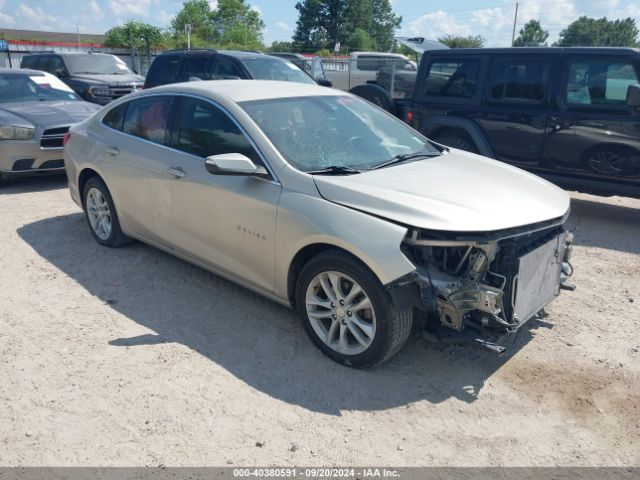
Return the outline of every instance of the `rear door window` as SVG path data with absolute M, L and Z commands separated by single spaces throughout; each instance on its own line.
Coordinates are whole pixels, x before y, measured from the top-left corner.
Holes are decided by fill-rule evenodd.
M 434 60 L 429 67 L 428 73 L 423 85 L 423 94 L 427 96 L 434 96 L 464 98 L 470 98 L 474 96 L 478 87 L 478 79 L 480 68 L 480 61 L 476 59 L 468 58 L 456 60 L 452 59 Z
M 240 70 L 240 68 L 230 60 L 226 58 L 218 57 L 213 68 L 210 78 L 214 80 L 225 79 L 243 78 L 244 76 Z
M 137 99 L 129 102 L 124 118 L 123 127 L 124 132 L 153 142 L 161 144 L 165 143 L 173 99 L 169 96 L 151 96 Z
M 175 125 L 174 147 L 190 154 L 204 158 L 213 155 L 229 153 L 241 153 L 252 159 L 258 166 L 263 163 L 259 156 L 245 135 L 227 114 L 211 103 L 201 100 L 188 97 L 182 97 Z
M 488 97 L 491 102 L 506 103 L 540 103 L 544 100 L 549 80 L 550 64 L 549 60 L 535 59 L 500 59 L 495 62 L 491 70 Z
M 592 108 L 605 107 L 625 107 L 628 86 L 640 83 L 638 71 L 632 62 L 628 60 L 614 58 L 610 60 L 605 57 L 595 57 L 591 58 L 578 58 L 567 61 L 566 80 L 563 90 L 564 101 L 569 106 Z
M 37 69 L 42 71 L 51 72 L 52 59 L 52 55 L 43 55 L 39 57 L 36 68 Z
M 25 56 L 21 62 L 21 68 L 24 68 L 31 69 L 35 68 L 38 57 L 36 56 L 27 56 L 26 58 Z
M 178 55 L 159 55 L 153 62 L 147 76 L 145 87 L 150 88 L 156 86 L 173 83 L 177 81 L 180 70 L 181 60 L 182 56 Z
M 209 60 L 209 56 L 200 54 L 193 54 L 186 57 L 184 61 L 183 72 L 182 76 L 184 81 L 189 81 L 195 78 L 202 80 L 208 79 L 207 66 Z

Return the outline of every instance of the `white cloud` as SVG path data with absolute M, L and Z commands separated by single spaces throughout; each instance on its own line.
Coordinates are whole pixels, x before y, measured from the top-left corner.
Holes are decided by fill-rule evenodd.
M 408 24 L 408 32 L 410 36 L 424 36 L 427 38 L 434 39 L 451 34 L 466 36 L 473 34 L 469 25 L 457 23 L 454 16 L 444 11 L 438 10 L 421 16 Z
M 131 15 L 140 17 L 148 15 L 149 7 L 151 3 L 151 0 L 137 0 L 133 1 L 127 0 L 110 0 L 109 3 L 110 8 L 113 13 L 118 16 L 124 16 Z
M 17 16 L 27 20 L 38 21 L 45 18 L 47 16 L 44 12 L 40 7 L 32 8 L 27 5 L 21 4 L 17 11 Z
M 284 31 L 289 31 L 290 29 L 289 25 L 287 23 L 283 22 L 276 22 L 274 26 Z
M 216 10 L 218 6 L 218 0 L 209 0 L 209 5 L 212 10 Z
M 102 10 L 96 1 L 97 0 L 91 0 L 89 3 L 88 8 L 88 12 L 95 18 L 100 19 L 104 16 Z
M 157 14 L 156 16 L 156 20 L 162 24 L 166 24 L 170 23 L 174 16 L 168 13 L 164 10 L 160 10 Z
M 0 24 L 5 25 L 13 25 L 15 22 L 14 18 L 1 12 L 0 13 Z
M 251 5 L 250 8 L 250 9 L 255 11 L 260 15 L 262 15 L 262 12 L 259 6 L 255 5 Z

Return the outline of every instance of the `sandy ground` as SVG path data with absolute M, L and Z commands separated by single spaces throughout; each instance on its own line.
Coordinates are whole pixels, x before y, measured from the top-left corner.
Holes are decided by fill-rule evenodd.
M 425 340 L 413 339 L 391 362 L 371 371 L 357 371 L 332 363 L 311 345 L 294 315 L 286 309 L 189 264 L 140 243 L 120 250 L 103 249 L 93 240 L 81 212 L 71 201 L 63 178 L 26 180 L 0 191 L 0 465 L 62 466 L 251 465 L 385 465 L 526 466 L 531 465 L 640 466 L 640 201 L 574 194 L 570 225 L 577 239 L 574 256 L 576 293 L 565 292 L 548 309 L 549 316 L 520 333 L 510 357 L 498 360 L 459 350 L 433 349 Z

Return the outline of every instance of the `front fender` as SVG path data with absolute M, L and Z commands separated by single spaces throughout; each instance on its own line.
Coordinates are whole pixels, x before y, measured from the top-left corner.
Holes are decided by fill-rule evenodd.
M 415 266 L 402 253 L 400 246 L 407 232 L 407 228 L 362 212 L 330 202 L 322 198 L 293 192 L 283 192 L 278 207 L 276 224 L 275 265 L 275 293 L 284 299 L 288 299 L 287 287 L 289 268 L 296 254 L 309 245 L 318 244 L 326 244 L 333 245 L 349 252 L 369 267 L 383 285 L 387 284 L 415 270 Z

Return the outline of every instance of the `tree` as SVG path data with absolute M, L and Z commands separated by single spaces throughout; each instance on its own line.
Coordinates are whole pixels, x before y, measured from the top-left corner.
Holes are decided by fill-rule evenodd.
M 547 46 L 546 41 L 549 35 L 549 32 L 543 29 L 539 21 L 532 19 L 524 25 L 524 27 L 520 30 L 519 35 L 514 42 L 514 47 L 532 47 Z
M 361 45 L 366 44 L 370 50 L 388 50 L 392 47 L 394 31 L 401 25 L 401 18 L 393 13 L 390 0 L 302 0 L 295 5 L 299 13 L 296 30 L 293 37 L 294 43 L 298 50 L 314 51 L 325 48 L 332 49 L 337 42 L 353 50 L 352 42 Z
M 364 30 L 360 28 L 356 28 L 353 32 L 349 38 L 348 43 L 348 48 L 352 51 L 370 51 L 375 49 L 375 42 L 368 33 Z
M 458 36 L 449 34 L 445 36 L 438 38 L 439 42 L 451 48 L 481 48 L 485 46 L 486 40 L 480 35 L 463 37 L 465 36 Z
M 632 47 L 640 46 L 638 39 L 639 32 L 634 19 L 628 18 L 621 20 L 608 21 L 606 17 L 598 19 L 583 16 L 566 27 L 560 34 L 559 39 L 555 44 L 557 46 L 609 46 Z
M 157 27 L 140 21 L 130 20 L 123 25 L 111 28 L 106 34 L 105 45 L 109 47 L 118 47 L 135 48 L 139 50 L 156 47 L 164 47 L 167 43 L 166 35 Z
M 273 41 L 269 49 L 270 52 L 293 52 L 294 50 L 292 42 L 280 41 Z
M 171 23 L 174 45 L 182 47 L 186 46 L 185 25 L 192 25 L 191 42 L 193 47 L 207 47 L 253 49 L 259 50 L 265 48 L 262 44 L 262 32 L 264 25 L 259 13 L 251 8 L 244 0 L 218 0 L 216 9 L 212 9 L 208 0 L 187 0 Z

